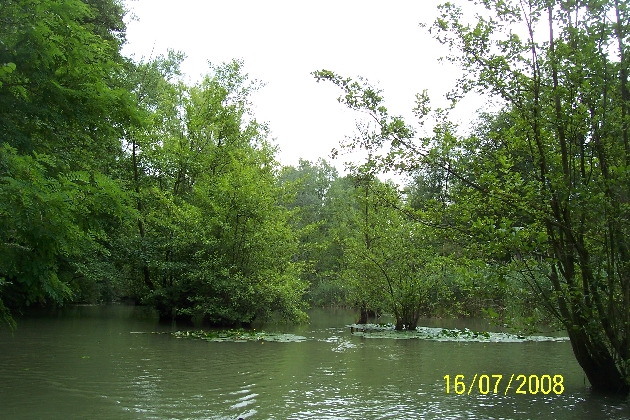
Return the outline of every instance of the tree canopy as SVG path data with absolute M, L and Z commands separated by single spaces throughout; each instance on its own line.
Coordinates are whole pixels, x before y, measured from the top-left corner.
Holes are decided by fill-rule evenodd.
M 277 313 L 290 320 L 304 320 L 301 265 L 294 258 L 299 240 L 289 224 L 290 210 L 282 203 L 286 194 L 276 181 L 279 169 L 266 125 L 257 122 L 249 109 L 249 96 L 257 87 L 243 71 L 243 62 L 235 61 L 209 67 L 208 73 L 198 84 L 183 84 L 179 67 L 184 54 L 174 52 L 137 63 L 121 56 L 120 49 L 125 40 L 124 9 L 117 0 L 3 2 L 0 8 L 2 35 L 0 46 L 0 202 L 0 313 L 14 326 L 9 310 L 33 306 L 129 298 L 155 307 L 163 319 L 190 320 L 195 314 L 214 324 L 245 324 Z
M 537 295 L 539 303 L 566 327 L 575 355 L 595 390 L 626 394 L 630 391 L 628 365 L 630 346 L 630 266 L 628 260 L 628 204 L 630 151 L 628 137 L 630 96 L 628 92 L 628 47 L 630 23 L 627 4 L 616 0 L 596 2 L 484 1 L 474 24 L 465 23 L 461 9 L 450 3 L 440 6 L 440 15 L 432 27 L 435 38 L 452 52 L 446 57 L 461 66 L 463 73 L 450 97 L 455 101 L 468 92 L 476 90 L 488 93 L 502 100 L 501 110 L 481 117 L 477 129 L 468 136 L 457 135 L 454 127 L 446 119 L 437 124 L 432 137 L 417 138 L 413 129 L 400 118 L 388 115 L 380 92 L 365 82 L 354 81 L 326 70 L 315 72 L 317 80 L 329 80 L 345 91 L 340 100 L 352 109 L 368 111 L 375 123 L 373 132 L 362 133 L 350 143 L 370 150 L 380 168 L 410 172 L 429 167 L 428 173 L 443 173 L 451 179 L 441 212 L 423 212 L 434 224 L 475 240 L 489 259 L 511 254 L 513 267 Z M 428 96 L 418 95 L 417 114 L 423 119 L 431 112 Z

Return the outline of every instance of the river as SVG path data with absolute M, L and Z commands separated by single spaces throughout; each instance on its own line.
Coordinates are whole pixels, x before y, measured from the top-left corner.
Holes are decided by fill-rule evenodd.
M 18 329 L 13 333 L 0 330 L 0 419 L 290 419 L 445 419 L 449 418 L 628 419 L 630 415 L 628 400 L 592 395 L 567 341 L 522 342 L 517 343 L 444 341 L 409 339 L 371 338 L 353 334 L 347 326 L 357 319 L 354 312 L 340 309 L 310 310 L 311 322 L 307 325 L 264 324 L 265 331 L 296 334 L 306 339 L 300 342 L 210 342 L 202 340 L 177 338 L 169 333 L 177 327 L 160 325 L 146 309 L 121 305 L 68 307 L 54 315 L 26 316 L 18 318 Z M 422 320 L 421 325 L 451 328 L 490 329 L 481 320 Z M 464 375 L 465 391 L 461 395 L 455 392 L 454 381 L 458 374 Z M 521 390 L 526 394 L 516 393 L 520 373 L 529 381 Z M 471 388 L 468 383 L 484 374 L 488 375 Z M 445 375 L 449 375 L 450 391 L 446 392 Z M 513 373 L 515 382 L 508 390 L 507 384 Z M 502 375 L 495 394 L 496 376 Z

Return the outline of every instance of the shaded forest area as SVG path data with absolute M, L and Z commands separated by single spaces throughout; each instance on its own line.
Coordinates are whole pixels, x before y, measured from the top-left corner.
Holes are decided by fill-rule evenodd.
M 422 135 L 400 117 L 389 115 L 381 91 L 362 79 L 344 78 L 329 70 L 314 71 L 315 80 L 333 83 L 342 91 L 339 101 L 367 116 L 368 122 L 339 148 L 367 150 L 368 160 L 341 177 L 327 161 L 301 161 L 297 167 L 280 167 L 267 125 L 254 119 L 249 96 L 261 86 L 249 79 L 240 61 L 211 65 L 200 83 L 186 84 L 179 69 L 184 56 L 176 51 L 138 63 L 119 53 L 125 40 L 124 7 L 117 0 L 11 0 L 0 3 L 0 316 L 10 327 L 16 326 L 12 316 L 28 307 L 129 300 L 154 307 L 163 319 L 189 321 L 196 316 L 211 325 L 244 325 L 274 316 L 297 322 L 305 321 L 307 305 L 348 305 L 360 309 L 362 322 L 370 311 L 393 313 L 397 329 L 415 328 L 421 316 L 485 316 L 521 329 L 552 322 L 567 329 L 577 359 L 595 390 L 627 395 L 630 390 L 630 175 L 629 5 L 618 1 L 481 1 L 473 23 L 468 23 L 457 6 L 445 3 L 430 31 L 449 53 L 446 58 L 462 67 L 462 76 L 449 96 L 454 106 L 468 91 L 483 91 L 499 102 L 499 110 L 480 114 L 471 133 L 462 136 L 448 117 L 448 109 L 432 109 L 426 92 L 417 95 L 416 114 L 421 124 L 431 123 L 430 135 Z M 380 173 L 395 172 L 407 176 L 404 188 L 379 179 Z M 517 24 L 524 28 L 520 37 L 511 29 Z

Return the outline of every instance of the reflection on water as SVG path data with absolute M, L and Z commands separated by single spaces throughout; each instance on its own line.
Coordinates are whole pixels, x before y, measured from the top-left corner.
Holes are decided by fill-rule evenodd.
M 306 341 L 294 343 L 266 342 L 210 342 L 175 338 L 167 334 L 131 334 L 137 332 L 173 331 L 176 327 L 157 324 L 156 319 L 140 308 L 112 306 L 108 307 L 73 307 L 55 316 L 27 317 L 19 320 L 19 328 L 12 337 L 8 331 L 0 331 L 0 419 L 39 418 L 144 419 L 362 419 L 469 418 L 522 418 L 621 419 L 630 417 L 630 409 L 626 400 L 594 396 L 589 392 L 583 375 L 573 356 L 568 342 L 478 343 L 366 338 L 351 334 L 346 325 L 355 322 L 356 314 L 345 310 L 312 310 L 309 326 L 265 325 L 266 331 L 292 333 L 307 337 Z M 503 374 L 506 381 L 512 373 L 528 375 L 563 375 L 564 394 L 517 395 L 513 392 L 484 395 L 474 386 L 469 394 L 446 393 L 444 377 Z M 491 328 L 482 321 L 442 320 L 424 320 L 422 326 L 485 330 Z

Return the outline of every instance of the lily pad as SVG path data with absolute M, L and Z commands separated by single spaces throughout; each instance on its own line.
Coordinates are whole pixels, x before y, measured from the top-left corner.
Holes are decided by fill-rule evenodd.
M 207 331 L 200 330 L 198 331 L 176 331 L 171 334 L 177 338 L 185 338 L 200 339 L 215 342 L 238 342 L 257 341 L 280 342 L 301 342 L 306 340 L 306 337 L 291 334 L 260 332 L 255 331 L 235 330 Z
M 410 330 L 396 331 L 393 325 L 365 324 L 353 324 L 349 326 L 354 335 L 370 338 L 413 339 L 419 339 L 439 341 L 478 342 L 521 342 L 534 341 L 538 342 L 543 341 L 567 341 L 569 337 L 527 336 L 516 334 L 488 332 L 479 332 L 470 330 L 466 328 L 462 330 L 458 329 L 451 329 L 424 327 L 418 327 L 414 330 Z

